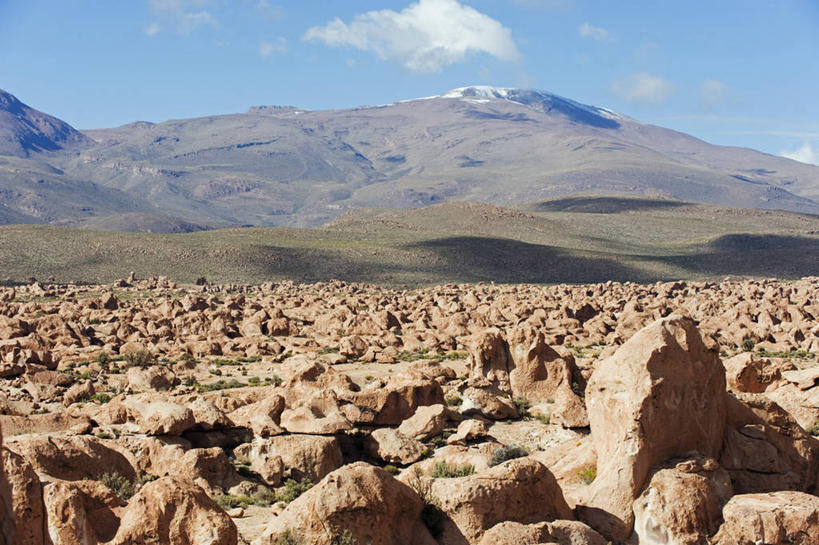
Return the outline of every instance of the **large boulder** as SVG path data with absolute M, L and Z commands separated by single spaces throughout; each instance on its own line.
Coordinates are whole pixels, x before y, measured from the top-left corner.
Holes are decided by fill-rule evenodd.
M 110 545 L 165 545 L 170 543 L 181 545 L 236 545 L 238 540 L 237 528 L 230 518 L 200 487 L 188 480 L 174 477 L 164 477 L 145 485 L 129 502 L 122 516 L 120 526 Z
M 440 478 L 431 480 L 430 493 L 438 502 L 446 516 L 441 537 L 443 543 L 478 543 L 485 532 L 500 522 L 509 521 L 524 523 L 533 523 L 560 519 L 569 520 L 574 518 L 553 475 L 544 465 L 530 458 L 517 458 L 467 477 Z M 430 477 L 418 477 L 429 482 Z
M 582 399 L 571 389 L 575 376 L 579 374 L 571 356 L 563 357 L 545 343 L 544 333 L 530 325 L 520 325 L 510 329 L 504 334 L 493 328 L 473 336 L 470 345 L 470 379 L 475 380 L 485 380 L 502 392 L 524 398 L 533 404 L 548 404 L 551 408 L 551 421 L 571 427 L 582 427 L 588 425 L 588 417 Z
M 272 521 L 255 545 L 274 545 L 282 535 L 292 535 L 301 543 L 316 545 L 331 545 L 346 532 L 358 543 L 376 545 L 391 545 L 400 543 L 410 545 L 435 545 L 434 541 L 421 520 L 421 515 L 424 505 L 420 497 L 408 486 L 398 481 L 384 470 L 362 462 L 358 462 L 343 467 L 327 475 L 322 481 L 295 500 L 276 518 Z
M 597 475 L 578 511 L 579 517 L 610 539 L 626 539 L 631 532 L 633 523 L 632 503 L 642 490 L 652 466 L 694 450 L 708 457 L 718 457 L 722 444 L 726 415 L 725 371 L 717 355 L 706 347 L 693 321 L 678 315 L 671 315 L 649 325 L 637 333 L 611 356 L 598 363 L 586 389 L 586 401 L 589 412 L 593 443 L 598 457 Z
M 634 532 L 640 545 L 701 545 L 718 530 L 721 520 L 722 508 L 733 494 L 729 474 L 712 459 L 695 458 L 679 462 L 673 467 L 658 470 L 652 475 L 647 486 L 634 503 Z
M 437 405 L 424 406 L 417 408 L 414 414 L 402 422 L 398 429 L 403 435 L 422 441 L 424 441 L 441 434 L 446 423 L 448 415 L 448 410 L 444 405 L 436 404 Z
M 542 544 L 569 545 L 607 545 L 607 540 L 594 530 L 582 522 L 561 520 L 552 522 L 543 522 L 532 524 L 524 524 L 510 521 L 499 523 L 486 532 L 478 545 L 538 545 Z
M 0 435 L 0 545 L 41 545 L 44 541 L 44 517 L 42 487 L 39 479 L 33 468 L 24 458 L 2 446 L 2 438 Z
M 403 434 L 398 430 L 390 428 L 380 428 L 373 431 L 365 442 L 365 447 L 369 455 L 389 463 L 405 465 L 415 462 L 423 457 L 426 451 L 424 445 L 416 440 Z
M 759 494 L 746 494 L 734 496 L 725 506 L 723 510 L 724 522 L 711 542 L 715 545 L 745 545 L 768 544 L 813 545 L 819 542 L 819 497 L 794 491 L 784 491 L 775 493 Z
M 57 481 L 46 485 L 42 491 L 47 518 L 47 532 L 53 543 L 62 545 L 103 543 L 111 540 L 119 527 L 119 514 L 125 503 L 102 483 L 88 480 L 84 481 L 70 482 Z
M 196 423 L 192 410 L 175 402 L 170 398 L 157 394 L 140 394 L 127 396 L 119 396 L 103 406 L 94 418 L 98 423 L 103 425 L 126 424 L 132 433 L 141 433 L 149 435 L 180 435 L 185 431 L 193 427 Z
M 795 490 L 814 493 L 819 473 L 819 441 L 806 432 L 788 412 L 762 394 L 737 393 L 727 396 L 728 417 L 723 448 L 720 459 L 720 464 L 728 470 L 736 493 L 741 494 L 768 492 L 783 490 Z
M 310 435 L 284 435 L 265 439 L 258 437 L 251 442 L 240 445 L 233 450 L 234 455 L 239 462 L 250 464 L 251 470 L 262 476 L 266 483 L 272 486 L 278 485 L 284 477 L 289 477 L 300 481 L 308 479 L 315 483 L 342 465 L 342 454 L 338 439 L 333 437 Z
M 131 481 L 136 479 L 135 461 L 132 456 L 113 441 L 100 439 L 92 436 L 79 436 L 37 435 L 17 438 L 7 445 L 27 460 L 38 473 L 45 475 L 52 479 L 71 481 L 90 479 L 98 480 L 104 473 L 116 473 Z

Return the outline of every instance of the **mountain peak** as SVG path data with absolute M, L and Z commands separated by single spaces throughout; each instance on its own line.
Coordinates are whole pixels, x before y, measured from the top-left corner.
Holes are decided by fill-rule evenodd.
M 0 89 L 0 155 L 10 155 L 24 157 L 28 157 L 32 152 L 53 151 L 61 149 L 69 145 L 89 142 L 89 139 L 64 122 L 60 120 L 30 107 L 6 91 Z
M 504 100 L 518 103 L 545 113 L 557 113 L 565 115 L 572 121 L 601 128 L 616 129 L 626 117 L 614 111 L 590 105 L 583 104 L 561 96 L 541 90 L 478 85 L 458 88 L 449 91 L 437 97 L 447 99 L 459 99 L 474 103 L 488 103 L 494 100 Z

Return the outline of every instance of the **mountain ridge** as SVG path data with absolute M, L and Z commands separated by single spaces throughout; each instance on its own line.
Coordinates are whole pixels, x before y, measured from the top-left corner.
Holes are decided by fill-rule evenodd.
M 509 206 L 572 194 L 629 195 L 666 198 L 750 208 L 767 208 L 819 214 L 819 168 L 751 150 L 714 146 L 684 133 L 643 123 L 606 108 L 586 105 L 545 91 L 472 85 L 431 97 L 352 109 L 311 111 L 287 106 L 257 106 L 241 113 L 151 123 L 138 121 L 110 129 L 72 130 L 51 149 L 32 148 L 23 153 L 11 153 L 0 137 L 0 205 L 36 222 L 130 230 L 165 228 L 172 231 L 241 226 L 312 226 L 322 224 L 351 209 L 369 206 L 411 208 L 447 201 L 471 200 Z M 10 134 L 0 117 L 0 136 L 11 142 Z

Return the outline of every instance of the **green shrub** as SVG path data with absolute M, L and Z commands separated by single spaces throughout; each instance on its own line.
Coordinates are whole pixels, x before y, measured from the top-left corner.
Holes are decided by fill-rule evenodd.
M 90 401 L 95 401 L 101 404 L 108 403 L 112 398 L 111 394 L 105 393 L 96 393 L 89 397 Z
M 748 352 L 753 351 L 754 348 L 756 343 L 755 342 L 752 338 L 745 338 L 742 343 L 742 344 L 744 351 Z
M 504 445 L 496 450 L 492 455 L 489 461 L 489 466 L 492 467 L 500 464 L 506 461 L 517 458 L 528 456 L 529 453 L 527 449 L 521 446 L 515 445 Z
M 215 382 L 208 385 L 196 384 L 196 388 L 200 393 L 205 392 L 244 387 L 248 385 L 235 379 L 228 380 L 220 379 Z
M 279 535 L 273 543 L 273 545 L 302 545 L 302 542 L 287 528 L 283 533 Z
M 228 494 L 224 494 L 215 499 L 216 503 L 224 510 L 232 509 L 238 507 L 244 508 L 255 503 L 253 498 L 246 496 L 236 496 Z
M 349 530 L 345 530 L 342 534 L 334 537 L 331 542 L 331 545 L 357 545 L 359 541 L 357 541 Z
M 286 503 L 290 503 L 315 485 L 308 478 L 300 482 L 291 479 L 287 479 L 284 486 L 284 490 L 276 494 L 276 501 L 282 501 Z
M 525 418 L 525 417 L 529 416 L 529 412 L 530 404 L 528 400 L 522 397 L 517 397 L 513 400 L 515 405 L 521 418 Z
M 467 464 L 460 466 L 454 465 L 450 465 L 443 461 L 440 461 L 434 466 L 430 476 L 434 478 L 455 478 L 468 476 L 475 473 L 475 469 L 473 465 Z
M 596 467 L 591 467 L 584 469 L 577 472 L 577 477 L 580 482 L 587 485 L 591 484 L 595 480 L 597 473 Z
M 154 361 L 153 355 L 148 351 L 144 349 L 125 354 L 124 358 L 127 366 L 131 367 L 135 366 L 140 367 L 146 367 L 151 365 Z
M 128 500 L 137 492 L 139 487 L 137 483 L 129 480 L 125 477 L 117 472 L 112 472 L 108 473 L 104 473 L 100 478 L 100 482 L 106 486 L 117 496 L 124 501 Z
M 384 470 L 392 475 L 397 475 L 400 473 L 400 469 L 394 465 L 388 464 L 383 467 Z
M 448 406 L 453 407 L 460 406 L 462 402 L 462 398 L 460 396 L 456 395 L 450 395 L 445 397 L 445 402 Z

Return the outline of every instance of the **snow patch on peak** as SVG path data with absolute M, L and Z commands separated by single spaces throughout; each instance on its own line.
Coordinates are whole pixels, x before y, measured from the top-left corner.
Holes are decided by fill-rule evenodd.
M 506 100 L 528 106 L 541 111 L 551 111 L 555 109 L 567 114 L 571 111 L 576 114 L 583 113 L 607 120 L 613 125 L 619 125 L 619 121 L 629 119 L 625 116 L 610 109 L 583 104 L 567 98 L 540 90 L 486 86 L 481 85 L 464 87 L 451 90 L 439 96 L 438 98 L 457 99 L 473 103 L 485 103 L 493 99 Z

